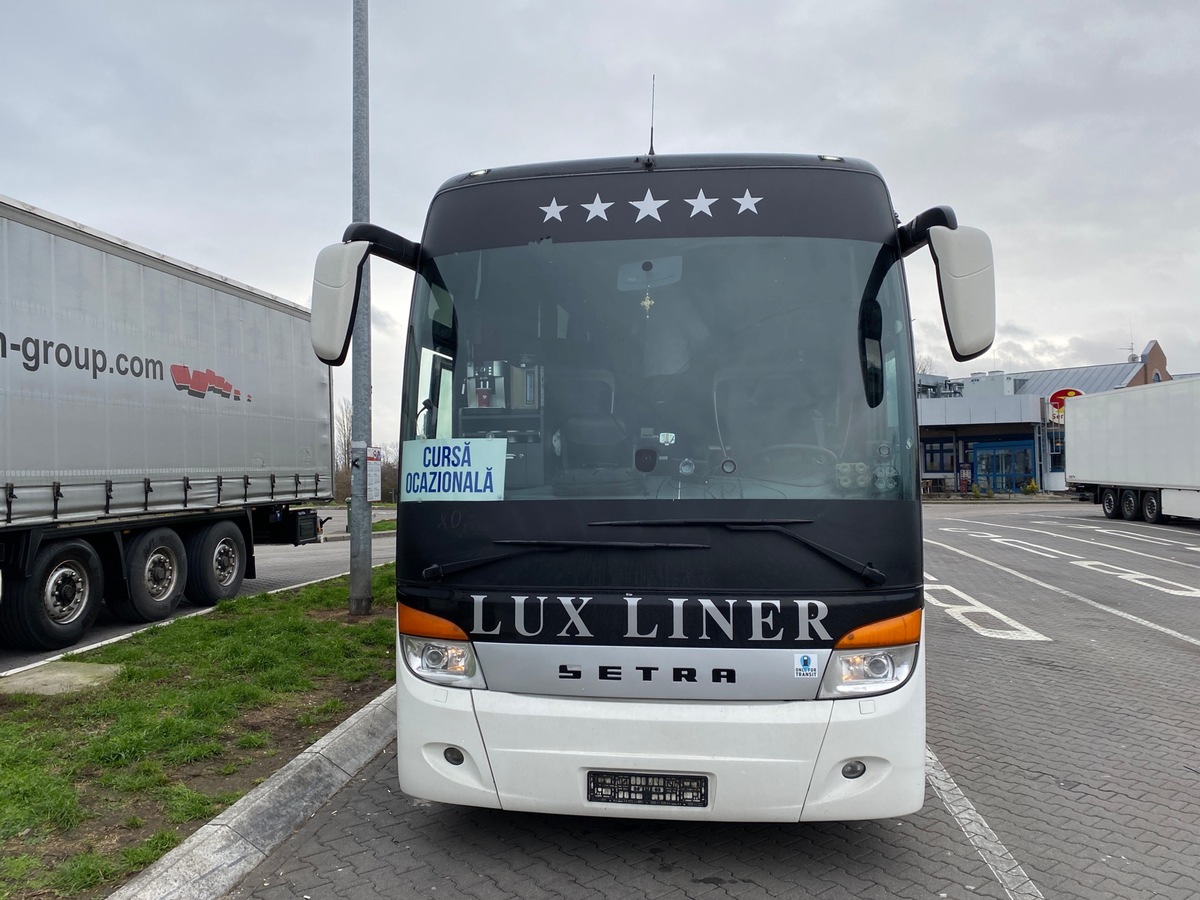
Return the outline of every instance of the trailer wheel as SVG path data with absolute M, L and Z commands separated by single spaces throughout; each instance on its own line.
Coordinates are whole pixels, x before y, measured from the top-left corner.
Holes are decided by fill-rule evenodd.
M 77 643 L 91 626 L 99 612 L 104 590 L 103 569 L 98 555 L 91 545 L 81 539 L 47 543 L 38 550 L 29 576 L 13 576 L 11 570 L 5 580 L 3 601 L 0 605 L 0 626 L 19 645 L 36 649 L 62 649 Z
M 187 559 L 183 543 L 175 531 L 169 528 L 156 528 L 142 533 L 133 539 L 126 548 L 125 557 L 128 582 L 128 597 L 109 598 L 109 606 L 115 615 L 127 621 L 160 621 L 166 619 L 175 611 L 183 597 L 188 571 Z
M 1159 495 L 1157 491 L 1147 491 L 1143 494 L 1141 508 L 1142 516 L 1146 522 L 1153 524 L 1159 523 L 1165 518 L 1161 512 Z
M 223 599 L 231 598 L 238 593 L 246 570 L 246 545 L 241 530 L 231 521 L 220 521 L 197 530 L 188 540 L 186 546 L 188 560 L 186 594 L 193 604 L 206 607 L 213 606 Z
M 1121 495 L 1121 514 L 1123 519 L 1131 521 L 1141 518 L 1141 508 L 1138 497 L 1137 492 L 1132 490 L 1125 490 Z
M 1118 518 L 1120 514 L 1120 508 L 1118 500 L 1118 494 L 1116 490 L 1112 488 L 1106 488 L 1102 491 L 1101 498 L 1101 503 L 1104 514 L 1107 518 L 1112 519 Z

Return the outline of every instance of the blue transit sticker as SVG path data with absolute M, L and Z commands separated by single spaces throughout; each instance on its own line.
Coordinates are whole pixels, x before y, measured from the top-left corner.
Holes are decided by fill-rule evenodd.
M 462 438 L 464 439 L 414 440 L 405 442 L 402 450 L 401 501 L 445 500 L 474 501 L 504 500 L 507 438 Z
M 808 654 L 797 654 L 795 657 L 795 678 L 817 678 L 818 672 L 814 657 Z

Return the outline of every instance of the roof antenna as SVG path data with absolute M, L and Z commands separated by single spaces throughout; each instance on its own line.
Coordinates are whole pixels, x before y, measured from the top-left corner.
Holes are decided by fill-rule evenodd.
M 643 165 L 648 169 L 652 169 L 655 163 L 654 158 L 655 152 L 653 143 L 654 137 L 655 94 L 655 75 L 652 73 L 652 97 L 651 110 L 650 133 L 650 144 L 648 153 Z

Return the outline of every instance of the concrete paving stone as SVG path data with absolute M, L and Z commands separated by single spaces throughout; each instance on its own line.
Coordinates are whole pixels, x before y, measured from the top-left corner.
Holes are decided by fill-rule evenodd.
M 729 884 L 724 885 L 724 889 L 731 898 L 749 900 L 755 900 L 764 896 L 762 890 L 758 885 L 748 881 L 743 880 L 739 880 Z
M 857 891 L 853 894 L 859 900 L 893 900 L 902 895 L 890 888 L 886 888 L 879 884 L 873 884 L 869 888 Z M 839 884 L 836 890 L 845 890 Z M 812 894 L 812 896 L 817 896 L 824 900 L 824 898 L 817 894 Z
M 1192 868 L 1189 872 L 1180 872 L 1177 879 L 1170 883 L 1171 890 L 1179 890 L 1189 892 L 1191 897 L 1200 897 L 1200 878 L 1198 875 L 1199 870 Z
M 293 891 L 288 885 L 282 885 L 273 886 L 261 892 L 257 895 L 264 900 L 292 900 L 295 895 Z
M 481 880 L 473 883 L 469 887 L 455 881 L 462 893 L 476 900 L 509 900 L 518 895 L 501 887 L 489 878 L 481 878 Z
M 1182 828 L 1175 822 L 1167 820 L 1156 830 L 1156 834 L 1163 842 L 1163 846 L 1181 847 L 1180 855 L 1195 858 L 1200 850 L 1200 828 L 1193 826 Z
M 323 846 L 345 860 L 352 855 L 360 853 L 362 849 L 362 844 L 356 835 L 346 834 L 342 828 L 342 836 L 329 841 L 324 841 Z
M 769 896 L 786 896 L 788 892 L 796 889 L 793 881 L 780 879 L 767 872 L 748 872 L 744 874 L 739 872 L 739 876 L 754 884 Z
M 341 864 L 341 860 L 338 854 L 323 845 L 317 845 L 311 853 L 300 855 L 300 859 L 315 872 L 326 873 L 335 871 Z
M 525 868 L 520 874 L 526 877 L 532 882 L 536 889 L 552 896 L 558 896 L 557 891 L 564 878 L 562 872 L 546 867 L 539 866 L 535 868 Z
M 1200 895 L 1194 880 L 1164 884 L 1156 879 L 1147 879 L 1146 888 L 1156 900 L 1160 898 L 1164 900 L 1193 900 Z
M 717 890 L 717 885 L 709 882 L 699 882 L 682 869 L 677 871 L 659 876 L 655 876 L 656 880 L 671 884 L 677 888 L 686 892 L 691 896 L 697 898 L 706 897 Z
M 669 898 L 678 896 L 681 892 L 687 894 L 678 886 L 661 880 L 647 871 L 638 881 L 638 887 L 644 894 L 647 900 L 665 900 Z
M 380 892 L 375 885 L 369 882 L 359 882 L 347 888 L 337 890 L 335 896 L 341 900 L 391 900 L 388 896 Z
M 1103 891 L 1106 896 L 1120 896 L 1120 892 L 1114 892 L 1113 888 L 1118 887 L 1111 879 L 1102 874 L 1088 871 L 1077 865 L 1069 870 L 1058 870 L 1054 872 L 1068 884 L 1073 885 L 1078 890 L 1083 890 L 1095 896 L 1098 892 Z
M 586 887 L 596 891 L 604 898 L 622 898 L 622 900 L 648 900 L 648 895 L 641 888 L 641 878 L 634 875 L 621 879 L 612 876 L 608 876 L 588 883 Z
M 273 859 L 268 861 L 270 865 L 270 871 L 269 875 L 264 874 L 264 880 L 285 878 L 293 872 L 310 870 L 307 864 L 295 856 L 282 856 L 277 860 Z M 267 867 L 267 862 L 259 868 L 260 872 Z
M 309 882 L 290 879 L 278 884 L 272 883 L 270 890 L 274 895 L 290 897 L 300 897 L 307 896 L 311 898 L 322 897 L 333 897 L 334 885 L 326 879 L 320 879 Z M 243 896 L 240 892 L 232 896 Z M 286 890 L 291 893 L 279 893 Z M 256 899 L 259 895 L 255 891 Z
M 872 873 L 871 878 L 878 887 L 896 896 L 900 895 L 905 888 L 913 883 L 913 876 L 918 875 L 920 871 L 907 867 L 896 869 L 881 867 L 876 868 Z
M 407 889 L 403 893 L 417 893 L 426 894 L 435 888 L 434 896 L 442 896 L 448 890 L 458 893 L 457 888 L 447 878 L 434 869 L 427 866 L 402 872 L 401 876 L 392 880 L 395 884 Z
M 363 875 L 369 875 L 380 870 L 389 872 L 404 871 L 396 866 L 393 859 L 386 857 L 382 857 L 370 851 L 363 851 L 346 857 L 345 862 L 353 871 Z
M 520 898 L 524 900 L 555 900 L 555 895 L 545 890 L 533 879 L 527 876 L 510 873 L 510 877 L 496 880 L 496 884 L 510 896 Z
M 583 861 L 577 854 L 565 852 L 562 848 L 550 846 L 531 854 L 532 856 L 544 863 L 549 868 L 553 870 L 575 866 Z
M 1194 873 L 1200 871 L 1200 866 L 1194 865 L 1190 866 L 1185 862 L 1180 864 L 1182 869 L 1169 869 L 1152 862 L 1146 866 L 1148 872 L 1152 874 L 1158 883 L 1166 887 L 1175 887 L 1178 882 L 1194 877 Z
M 452 873 L 447 877 L 460 891 L 467 892 L 479 886 L 494 885 L 494 880 L 480 873 L 474 863 L 465 865 L 460 862 L 458 871 Z
M 606 900 L 605 896 L 595 889 L 583 885 L 571 878 L 558 874 L 557 876 L 539 884 L 543 889 L 564 900 Z
M 1154 855 L 1163 858 L 1164 865 L 1179 860 L 1195 861 L 1199 858 L 1198 853 L 1200 849 L 1200 837 L 1192 838 L 1180 832 L 1168 833 L 1164 831 L 1154 834 L 1159 843 Z
M 495 880 L 511 875 L 513 871 L 512 860 L 523 855 L 519 847 L 514 847 L 493 855 L 472 854 L 456 854 L 460 865 L 469 860 L 471 866 L 480 876 Z M 586 864 L 580 864 L 572 869 L 572 873 L 582 882 L 601 873 Z
M 381 836 L 370 840 L 357 842 L 354 848 L 347 855 L 363 861 L 375 859 L 385 864 L 393 864 L 400 858 L 411 859 L 410 855 L 404 852 L 386 836 Z
M 393 896 L 406 897 L 418 896 L 437 900 L 473 900 L 469 896 L 460 892 L 454 884 L 444 877 L 435 875 L 430 880 L 417 883 L 411 883 L 400 882 L 398 886 L 392 887 L 399 892 Z

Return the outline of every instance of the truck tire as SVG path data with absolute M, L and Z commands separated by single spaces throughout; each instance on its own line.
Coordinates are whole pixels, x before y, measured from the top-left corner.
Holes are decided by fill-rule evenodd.
M 78 642 L 93 624 L 101 606 L 104 588 L 103 568 L 98 555 L 91 545 L 81 540 L 67 540 L 45 544 L 38 550 L 29 576 L 13 576 L 11 570 L 5 579 L 3 600 L 0 604 L 0 628 L 15 643 L 31 649 L 52 650 L 66 648 Z
M 191 535 L 186 544 L 187 572 L 186 596 L 195 605 L 206 607 L 214 606 L 221 600 L 236 596 L 244 578 L 247 560 L 245 540 L 240 529 L 231 521 L 220 521 L 199 529 Z
M 1110 519 L 1114 519 L 1120 517 L 1120 509 L 1118 493 L 1114 488 L 1105 488 L 1101 494 L 1101 505 L 1105 516 Z
M 153 622 L 166 619 L 175 611 L 183 597 L 188 571 L 188 565 L 183 542 L 173 529 L 163 527 L 151 529 L 136 536 L 126 547 L 125 558 L 129 597 L 109 598 L 109 607 L 116 616 L 127 621 Z
M 1147 491 L 1143 494 L 1141 506 L 1142 516 L 1146 522 L 1153 524 L 1161 523 L 1165 518 L 1161 512 L 1160 499 L 1158 491 Z
M 1122 518 L 1129 521 L 1133 521 L 1141 518 L 1141 508 L 1137 492 L 1132 490 L 1124 490 L 1121 495 L 1121 501 L 1120 505 Z

